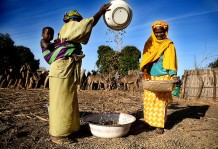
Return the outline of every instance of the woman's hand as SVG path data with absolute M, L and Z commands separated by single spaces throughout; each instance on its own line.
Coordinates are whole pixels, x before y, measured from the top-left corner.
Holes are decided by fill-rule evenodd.
M 105 4 L 102 6 L 101 7 L 99 11 L 92 17 L 94 17 L 94 21 L 93 26 L 95 26 L 99 20 L 100 18 L 105 12 L 110 10 L 111 9 L 107 9 L 112 5 L 109 1 L 109 3 Z
M 173 75 L 172 78 L 174 81 L 179 81 L 179 76 L 175 75 Z
M 110 11 L 110 9 L 108 9 L 112 4 L 110 2 L 106 4 L 105 3 L 102 7 L 101 5 L 100 11 L 103 15 L 106 11 Z

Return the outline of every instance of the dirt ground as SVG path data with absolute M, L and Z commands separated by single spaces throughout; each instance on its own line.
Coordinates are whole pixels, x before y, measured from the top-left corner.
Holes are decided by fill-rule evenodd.
M 148 148 L 162 148 L 171 149 L 179 148 L 192 149 L 205 148 L 212 149 L 218 148 L 218 102 L 210 100 L 187 100 L 175 98 L 173 103 L 168 107 L 168 118 L 164 134 L 160 135 L 155 134 L 154 129 L 145 125 L 142 120 L 143 116 L 142 109 L 142 91 L 136 92 L 134 94 L 128 91 L 119 91 L 115 90 L 109 91 L 102 90 L 94 91 L 83 90 L 78 92 L 81 121 L 81 129 L 70 137 L 76 142 L 68 145 L 58 145 L 53 143 L 49 140 L 48 127 L 48 112 L 47 108 L 48 100 L 48 90 L 39 89 L 31 90 L 0 89 L 0 149 L 7 148 L 13 149 L 24 148 L 70 148 L 87 149 L 91 148 L 118 149 L 130 149 L 135 148 L 139 149 Z M 112 139 L 95 137 L 91 134 L 87 123 L 82 120 L 84 116 L 90 113 L 101 113 L 103 112 L 119 112 L 128 113 L 134 115 L 137 119 L 132 125 L 130 131 L 126 136 Z

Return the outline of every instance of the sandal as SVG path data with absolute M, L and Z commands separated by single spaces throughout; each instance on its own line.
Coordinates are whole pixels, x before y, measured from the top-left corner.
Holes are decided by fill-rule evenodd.
M 58 144 L 70 144 L 75 142 L 67 137 L 60 137 L 50 136 L 50 140 L 55 143 Z
M 155 130 L 156 134 L 163 134 L 164 132 L 164 128 L 156 128 Z

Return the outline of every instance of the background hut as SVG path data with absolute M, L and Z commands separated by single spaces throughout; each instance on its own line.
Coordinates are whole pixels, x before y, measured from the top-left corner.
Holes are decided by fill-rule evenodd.
M 188 99 L 213 99 L 217 101 L 218 101 L 218 69 L 216 68 L 214 69 L 204 69 L 190 70 L 186 70 L 184 71 L 183 86 L 182 84 L 181 98 Z

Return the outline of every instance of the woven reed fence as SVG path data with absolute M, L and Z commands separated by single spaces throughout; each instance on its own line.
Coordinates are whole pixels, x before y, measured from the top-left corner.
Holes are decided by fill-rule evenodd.
M 211 69 L 193 70 L 186 70 L 184 71 L 183 86 L 182 84 L 181 98 L 188 99 L 213 99 L 217 101 L 218 101 L 218 70 L 217 68 L 215 69 Z

